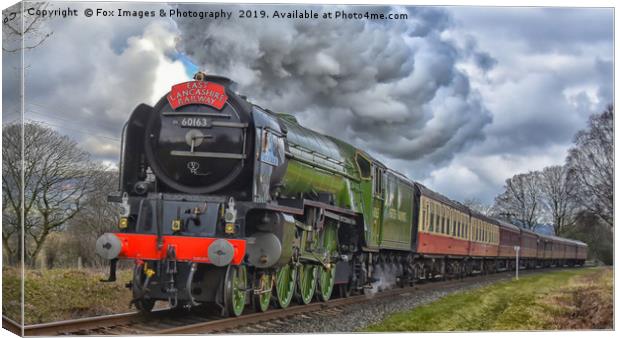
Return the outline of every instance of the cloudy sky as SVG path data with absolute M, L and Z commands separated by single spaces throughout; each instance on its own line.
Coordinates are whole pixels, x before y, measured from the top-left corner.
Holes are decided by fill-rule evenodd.
M 153 104 L 174 84 L 188 79 L 197 68 L 228 76 L 239 84 L 239 91 L 261 106 L 295 114 L 303 125 L 350 142 L 370 152 L 395 169 L 455 199 L 476 197 L 488 203 L 501 191 L 504 180 L 514 174 L 562 163 L 576 131 L 585 127 L 589 115 L 600 111 L 613 100 L 613 9 L 572 8 L 408 7 L 307 7 L 321 13 L 342 10 L 349 12 L 407 13 L 407 20 L 389 21 L 343 20 L 235 19 L 238 9 L 294 10 L 302 7 L 194 5 L 178 7 L 180 11 L 234 11 L 232 20 L 161 18 L 86 18 L 82 13 L 86 7 L 116 10 L 168 10 L 176 5 L 71 3 L 81 16 L 43 21 L 39 31 L 53 33 L 42 45 L 26 52 L 26 119 L 40 121 L 76 139 L 80 145 L 103 161 L 114 164 L 118 159 L 120 130 L 133 108 L 142 102 Z M 3 123 L 14 120 L 20 110 L 10 85 L 15 81 L 19 63 L 14 54 L 3 52 Z M 66 8 L 68 4 L 54 3 L 50 8 Z

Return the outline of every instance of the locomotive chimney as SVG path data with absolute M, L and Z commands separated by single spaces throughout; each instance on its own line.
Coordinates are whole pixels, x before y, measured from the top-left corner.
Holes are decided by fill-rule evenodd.
M 198 71 L 195 75 L 194 73 L 193 79 L 199 81 L 204 81 L 207 75 L 206 73 L 202 71 Z

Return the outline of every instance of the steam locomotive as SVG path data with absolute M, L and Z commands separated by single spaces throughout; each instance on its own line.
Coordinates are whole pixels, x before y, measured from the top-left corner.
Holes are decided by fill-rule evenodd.
M 117 232 L 103 234 L 96 242 L 96 253 L 111 261 L 109 280 L 115 280 L 116 263 L 119 259 L 132 260 L 134 264 L 133 279 L 128 285 L 133 295 L 132 303 L 141 311 L 150 311 L 157 300 L 168 301 L 172 307 L 190 307 L 205 303 L 218 305 L 224 314 L 239 316 L 250 303 L 259 311 L 265 311 L 272 305 L 286 308 L 294 301 L 305 305 L 315 299 L 326 302 L 336 293 L 344 297 L 371 289 L 388 276 L 398 285 L 411 284 L 421 280 L 455 277 L 514 268 L 519 254 L 521 268 L 583 265 L 588 247 L 582 242 L 540 235 L 482 215 L 425 187 L 390 169 L 365 152 L 337 139 L 302 127 L 293 115 L 273 112 L 253 104 L 235 91 L 235 84 L 229 79 L 198 72 L 192 81 L 178 84 L 153 107 L 141 103 L 133 112 L 122 131 L 119 192 L 110 196 L 108 201 L 121 204 L 121 215 Z

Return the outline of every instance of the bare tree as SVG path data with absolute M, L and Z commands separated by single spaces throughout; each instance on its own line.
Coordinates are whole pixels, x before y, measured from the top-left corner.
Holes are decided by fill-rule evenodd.
M 540 224 L 543 208 L 541 201 L 541 193 L 539 187 L 539 173 L 535 172 L 530 172 L 526 174 L 518 174 L 506 180 L 503 192 L 495 198 L 495 203 L 494 207 L 499 215 L 507 218 L 512 222 L 518 223 L 522 226 L 533 230 Z
M 117 170 L 103 172 L 97 176 L 93 183 L 96 189 L 87 194 L 82 204 L 82 208 L 68 224 L 68 233 L 74 243 L 77 254 L 84 259 L 84 263 L 88 265 L 102 266 L 108 263 L 100 259 L 95 253 L 93 249 L 97 238 L 104 233 L 116 229 L 119 219 L 120 211 L 117 203 L 109 203 L 106 198 L 109 194 L 118 190 L 118 172 Z
M 3 245 L 8 246 L 6 253 L 13 255 L 12 261 L 22 248 L 11 247 L 11 237 L 19 233 L 19 228 L 22 223 L 25 238 L 24 257 L 26 264 L 33 265 L 45 241 L 50 233 L 59 229 L 69 220 L 73 218 L 81 208 L 81 203 L 85 195 L 94 189 L 93 180 L 100 171 L 97 165 L 91 161 L 88 153 L 80 149 L 74 141 L 53 130 L 34 123 L 23 124 L 23 159 L 14 155 L 20 153 L 22 135 L 21 124 L 13 124 L 3 127 L 3 198 L 8 207 L 2 212 L 13 216 L 8 219 L 9 223 L 3 227 Z M 23 171 L 23 186 L 22 182 L 21 171 Z
M 570 238 L 573 238 L 584 242 L 588 244 L 588 259 L 597 259 L 608 265 L 613 265 L 614 257 L 614 236 L 613 229 L 603 222 L 600 217 L 585 210 L 583 210 L 576 213 L 575 218 L 575 222 L 571 225 L 566 227 L 565 235 Z
M 484 203 L 479 199 L 475 197 L 471 198 L 468 198 L 463 201 L 463 205 L 467 206 L 469 208 L 482 214 L 487 216 L 491 216 L 494 212 L 493 205 Z
M 550 219 L 553 225 L 555 235 L 561 235 L 567 226 L 572 224 L 574 220 L 574 215 L 576 211 L 575 198 L 576 191 L 574 182 L 569 179 L 567 167 L 558 165 L 544 168 L 538 177 L 540 178 L 541 200 L 549 213 Z
M 3 38 L 2 50 L 8 52 L 14 52 L 36 48 L 49 38 L 53 33 L 44 27 L 44 17 L 39 15 L 31 15 L 27 13 L 29 9 L 34 12 L 47 9 L 50 3 L 44 2 L 37 2 L 35 3 L 24 2 L 13 5 L 3 11 L 3 24 L 2 28 Z
M 21 262 L 22 240 L 22 226 L 22 183 L 21 176 L 23 167 L 21 162 L 22 142 L 20 124 L 14 124 L 3 128 L 2 167 L 2 233 L 3 253 L 7 263 L 14 266 Z
M 613 227 L 613 200 L 614 170 L 614 158 L 613 129 L 614 109 L 613 105 L 609 105 L 604 112 L 590 117 L 587 129 L 578 132 L 575 138 L 575 147 L 570 149 L 567 159 L 567 164 L 569 171 L 569 176 L 576 182 L 579 193 L 576 195 L 580 206 L 589 212 L 601 218 L 608 226 Z

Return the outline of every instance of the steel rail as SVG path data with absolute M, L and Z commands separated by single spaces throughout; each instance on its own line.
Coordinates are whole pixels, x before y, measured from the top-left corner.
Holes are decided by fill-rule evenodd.
M 161 309 L 153 311 L 149 316 L 138 312 L 132 312 L 68 320 L 57 321 L 47 323 L 24 325 L 23 330 L 24 336 L 48 336 L 76 332 L 92 330 L 103 328 L 108 328 L 116 326 L 126 325 L 146 319 L 152 319 L 165 316 L 170 309 Z M 3 328 L 19 335 L 21 335 L 22 326 L 9 318 L 3 315 Z

